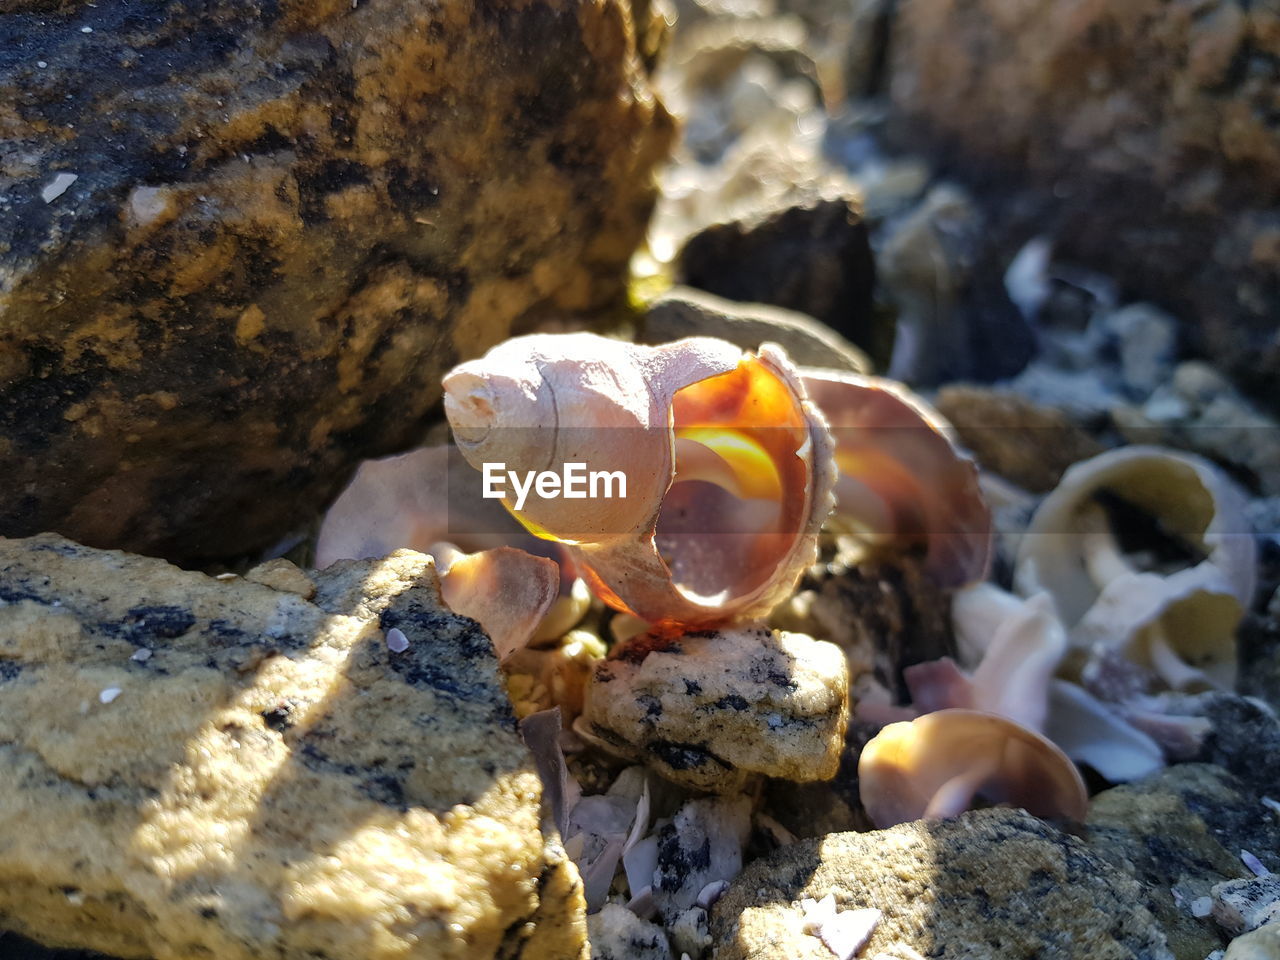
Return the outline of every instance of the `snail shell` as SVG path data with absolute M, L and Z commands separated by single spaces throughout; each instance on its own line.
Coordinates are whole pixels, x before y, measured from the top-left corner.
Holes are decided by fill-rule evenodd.
M 831 438 L 820 414 L 808 401 L 798 374 L 781 351 L 768 343 L 754 354 L 712 338 L 691 338 L 651 348 L 587 334 L 539 334 L 507 340 L 480 359 L 459 365 L 444 378 L 445 409 L 462 455 L 479 470 L 495 463 L 520 476 L 543 471 L 563 473 L 566 464 L 583 463 L 588 473 L 625 475 L 625 496 L 568 499 L 531 489 L 521 504 L 508 487 L 503 503 L 532 533 L 565 545 L 582 575 L 606 604 L 654 624 L 709 625 L 763 616 L 789 594 L 805 567 L 816 559 L 818 530 L 832 507 L 835 475 Z

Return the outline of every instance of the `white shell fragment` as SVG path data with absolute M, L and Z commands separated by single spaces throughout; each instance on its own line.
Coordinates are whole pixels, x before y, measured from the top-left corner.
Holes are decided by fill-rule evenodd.
M 408 650 L 410 644 L 406 635 L 398 628 L 392 628 L 386 632 L 385 639 L 386 645 L 389 650 L 394 653 L 402 653 Z
M 803 923 L 805 932 L 819 938 L 828 949 L 840 960 L 851 960 L 866 944 L 871 938 L 882 917 L 882 911 L 872 908 L 863 908 L 851 910 L 837 910 L 833 894 L 828 894 L 820 900 L 805 898 L 800 902 L 804 917 Z
M 48 204 L 64 194 L 69 187 L 78 179 L 78 175 L 73 173 L 61 172 L 55 175 L 51 181 L 42 188 L 41 197 L 44 203 Z
M 123 692 L 121 688 L 117 687 L 108 687 L 99 692 L 98 700 L 103 704 L 109 704 L 115 701 Z
M 1096 651 L 1118 651 L 1172 690 L 1231 689 L 1236 675 L 1236 628 L 1255 591 L 1255 542 L 1245 517 L 1243 495 L 1217 467 L 1195 456 L 1154 447 L 1133 446 L 1113 450 L 1073 466 L 1038 509 L 1018 551 L 1014 582 L 1021 593 L 1050 592 L 1074 647 L 1086 658 Z M 1148 514 L 1162 539 L 1182 551 L 1182 560 L 1146 556 L 1143 568 L 1125 551 L 1106 507 L 1118 504 L 1130 512 Z
M 651 623 L 706 625 L 765 615 L 788 594 L 807 565 L 816 558 L 818 530 L 831 509 L 834 472 L 830 436 L 785 355 L 767 343 L 756 355 L 711 338 L 692 338 L 652 348 L 585 334 L 541 334 L 509 339 L 482 358 L 456 366 L 444 379 L 445 409 L 461 452 L 478 471 L 477 488 L 488 476 L 509 477 L 502 501 L 532 533 L 563 545 L 594 592 L 610 606 Z M 592 497 L 559 496 L 559 484 L 541 484 L 547 473 L 563 477 L 575 463 L 588 475 L 607 479 Z M 617 496 L 619 476 L 625 479 L 625 496 Z M 523 494 L 515 491 L 522 478 L 528 478 Z

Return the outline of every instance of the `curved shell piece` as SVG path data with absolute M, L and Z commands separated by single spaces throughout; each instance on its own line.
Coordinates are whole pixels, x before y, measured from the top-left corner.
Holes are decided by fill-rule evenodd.
M 858 768 L 860 798 L 872 822 L 880 829 L 920 818 L 945 819 L 970 808 L 977 797 L 1021 807 L 1042 818 L 1065 818 L 1083 822 L 1087 813 L 1087 793 L 1079 772 L 1059 748 L 1042 736 L 1005 717 L 967 709 L 946 709 L 884 727 L 862 750 Z
M 767 344 L 755 355 L 711 338 L 692 338 L 655 347 L 638 346 L 586 334 L 541 334 L 507 340 L 482 358 L 456 367 L 444 380 L 446 412 L 463 455 L 480 471 L 495 463 L 518 478 L 540 471 L 565 476 L 567 464 L 582 464 L 585 475 L 622 474 L 626 496 L 568 498 L 532 487 L 524 498 L 506 486 L 503 502 L 531 532 L 566 545 L 580 573 L 608 605 L 652 623 L 703 625 L 763 616 L 787 595 L 806 566 L 816 558 L 818 529 L 831 508 L 834 477 L 830 436 L 785 355 Z
M 351 481 L 325 513 L 317 539 L 315 565 L 321 570 L 337 560 L 384 556 L 401 547 L 429 553 L 433 544 L 443 540 L 454 544 L 465 553 L 509 545 L 542 555 L 555 555 L 556 547 L 538 540 L 517 524 L 497 501 L 481 499 L 479 489 L 471 483 L 473 472 L 469 465 L 446 445 L 419 448 L 403 454 L 363 462 Z
M 991 512 L 980 490 L 977 467 L 953 443 L 950 426 L 938 413 L 899 384 L 887 379 L 811 368 L 803 371 L 804 388 L 827 420 L 834 439 L 838 472 L 835 515 L 842 528 L 851 528 L 873 543 L 885 542 L 897 546 L 918 543 L 926 546 L 926 571 L 942 587 L 958 587 L 986 578 L 992 547 Z
M 1196 456 L 1155 447 L 1132 446 L 1114 450 L 1073 466 L 1036 512 L 1018 551 L 1014 585 L 1024 594 L 1048 590 L 1076 648 L 1118 651 L 1174 689 L 1231 688 L 1236 674 L 1235 631 L 1256 587 L 1255 544 L 1244 514 L 1244 497 L 1218 468 Z M 1149 540 L 1175 545 L 1182 557 L 1149 570 L 1137 569 L 1120 544 L 1132 526 L 1149 525 Z
M 500 663 L 528 644 L 557 600 L 561 584 L 560 569 L 554 561 L 532 555 L 515 547 L 502 547 L 466 554 L 438 545 L 433 550 L 440 575 L 441 596 L 450 609 L 479 623 L 491 640 Z

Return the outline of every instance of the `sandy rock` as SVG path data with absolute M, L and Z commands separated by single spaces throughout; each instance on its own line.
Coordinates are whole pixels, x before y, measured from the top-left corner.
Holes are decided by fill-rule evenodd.
M 691 336 L 708 336 L 726 340 L 748 350 L 756 350 L 764 341 L 779 344 L 798 365 L 832 368 L 857 373 L 871 373 L 871 364 L 865 353 L 829 328 L 803 314 L 765 304 L 745 304 L 727 300 L 693 288 L 676 287 L 649 305 L 638 342 L 656 344 Z
M 718 630 L 691 633 L 663 642 L 646 633 L 618 647 L 595 666 L 587 688 L 579 729 L 619 755 L 645 763 L 668 779 L 702 790 L 730 793 L 740 788 L 751 773 L 797 781 L 826 780 L 836 773 L 848 717 L 848 674 L 844 656 L 836 646 L 801 635 L 771 631 L 755 624 Z
M 1280 922 L 1263 927 L 1233 940 L 1226 951 L 1223 960 L 1280 960 Z
M 972 452 L 982 466 L 1031 492 L 1042 493 L 1052 491 L 1069 465 L 1101 453 L 1105 448 L 1060 411 L 1042 406 L 1014 393 L 977 386 L 956 385 L 941 388 L 934 401 L 935 406 L 954 427 L 963 446 Z
M 589 917 L 587 921 L 591 960 L 673 960 L 666 934 L 660 926 L 640 918 L 626 907 L 616 903 L 608 903 L 599 911 Z
M 1280 193 L 1280 131 L 1271 114 L 1280 66 L 1280 16 L 1273 5 L 1217 0 L 1202 3 L 1128 0 L 1083 4 L 1038 0 L 979 0 L 973 3 L 919 2 L 898 4 L 889 47 L 894 63 L 891 89 L 900 140 L 931 147 L 957 168 L 968 164 L 1020 222 L 1053 223 L 1063 259 L 1102 266 L 1143 297 L 1181 312 L 1190 341 L 1203 345 L 1260 396 L 1275 404 L 1274 376 L 1280 367 L 1274 320 L 1280 301 L 1274 280 L 1280 265 L 1280 222 L 1274 209 Z M 1019 179 L 1035 182 L 1032 207 L 1010 198 Z
M 744 219 L 711 225 L 688 239 L 677 258 L 676 273 L 680 282 L 735 301 L 766 303 L 798 311 L 820 320 L 874 356 L 882 347 L 875 338 L 883 334 L 871 312 L 875 268 L 857 198 L 846 196 L 757 211 Z
M 643 230 L 652 195 L 651 170 L 667 151 L 671 125 L 640 63 L 654 19 L 635 25 L 627 2 L 490 4 L 472 0 L 173 4 L 120 0 L 107 4 L 0 3 L 0 262 L 0 470 L 13 494 L 0 505 L 0 535 L 20 536 L 54 528 L 83 542 L 179 558 L 220 557 L 266 547 L 318 510 L 358 460 L 413 445 L 439 397 L 440 373 L 503 338 L 513 322 L 589 310 L 621 296 L 626 263 Z
M 245 579 L 250 582 L 261 584 L 283 592 L 296 594 L 304 599 L 310 599 L 315 595 L 316 585 L 314 580 L 289 560 L 282 558 L 277 558 L 255 566 L 245 573 Z
M 1166 960 L 1171 957 L 1157 923 L 1140 903 L 1142 891 L 1137 883 L 1089 852 L 1084 844 L 1020 810 L 997 809 L 967 813 L 952 821 L 919 821 L 876 832 L 838 834 L 785 847 L 749 866 L 710 913 L 718 960 L 827 960 L 831 955 L 818 939 L 803 932 L 800 900 L 834 894 L 838 909 L 876 908 L 884 913 L 863 955 L 944 956 L 958 960 L 988 960 L 992 957 L 1036 957 L 1042 960 L 1121 960 Z
M 91 550 L 51 535 L 0 543 L 0 914 L 18 932 L 55 945 L 88 947 L 121 957 L 173 960 L 204 954 L 226 960 L 317 957 L 577 957 L 585 946 L 584 908 L 578 875 L 540 829 L 540 783 L 518 733 L 488 638 L 473 623 L 442 608 L 430 558 L 404 550 L 384 559 L 338 564 L 317 575 L 315 601 L 241 580 L 219 581 L 148 558 Z M 406 634 L 410 647 L 399 655 L 388 650 L 384 633 L 394 627 Z M 154 651 L 144 663 L 130 658 L 138 644 Z
M 1199 960 L 1225 944 L 1219 927 L 1209 916 L 1195 917 L 1189 905 L 1210 896 L 1216 884 L 1253 877 L 1239 856 L 1241 849 L 1268 851 L 1280 840 L 1276 817 L 1261 804 L 1260 797 L 1220 767 L 1203 764 L 1183 764 L 1166 769 L 1141 781 L 1109 789 L 1092 798 L 1086 838 L 1092 850 L 1139 880 L 1144 888 L 1143 903 L 1157 917 L 1166 933 L 1171 951 L 1178 960 Z

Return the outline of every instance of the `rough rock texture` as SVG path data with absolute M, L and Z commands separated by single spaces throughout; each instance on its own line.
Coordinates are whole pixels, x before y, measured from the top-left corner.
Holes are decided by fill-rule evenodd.
M 1043 493 L 1053 490 L 1069 465 L 1101 453 L 1105 448 L 1058 410 L 1041 406 L 1015 394 L 976 386 L 956 385 L 941 388 L 934 401 L 936 408 L 954 427 L 961 443 L 972 453 L 983 467 L 1032 492 Z
M 1227 0 L 1103 0 L 1091 3 L 1060 3 L 1053 0 L 922 0 L 897 4 L 891 44 L 895 64 L 891 87 L 901 141 L 930 144 L 936 154 L 967 167 L 997 195 L 1010 196 L 1010 184 L 1030 176 L 1043 199 L 1015 211 L 1017 243 L 1037 229 L 1063 239 L 1062 255 L 1109 269 L 1140 295 L 1172 309 L 1191 325 L 1188 331 L 1259 395 L 1275 403 L 1274 377 L 1280 369 L 1280 341 L 1274 319 L 1280 303 L 1280 120 L 1275 92 L 1280 79 L 1280 13 L 1274 4 Z
M 963 960 L 1034 958 L 1038 960 L 1165 960 L 1171 956 L 1158 925 L 1140 902 L 1140 885 L 1089 852 L 1085 845 L 1022 811 L 996 809 L 969 813 L 950 821 L 919 821 L 877 832 L 837 834 L 794 844 L 749 865 L 711 912 L 711 927 L 718 960 L 824 960 L 832 955 L 818 939 L 803 933 L 799 900 L 834 894 L 839 909 L 878 908 L 883 918 L 861 955 L 924 956 Z
M 464 0 L 185 3 L 122 0 L 98 4 L 0 3 L 0 468 L 10 493 L 0 505 L 0 535 L 20 536 L 52 528 L 84 542 L 180 558 L 221 557 L 267 545 L 320 507 L 356 461 L 417 442 L 439 390 L 440 373 L 459 359 L 477 355 L 521 323 L 596 307 L 621 294 L 623 269 L 643 229 L 652 194 L 650 173 L 670 140 L 670 120 L 652 95 L 636 49 L 653 45 L 648 3 L 639 36 L 627 0 L 498 4 Z
M 1232 941 L 1226 952 L 1224 960 L 1280 960 L 1280 923 L 1276 923 L 1240 937 Z
M 700 894 L 711 883 L 731 880 L 741 872 L 743 860 L 742 848 L 751 826 L 751 799 L 744 796 L 692 800 L 683 805 L 673 819 L 658 831 L 658 863 L 654 874 L 653 893 L 654 904 L 666 923 L 671 926 L 695 905 Z
M 764 341 L 780 345 L 795 363 L 802 366 L 824 367 L 858 373 L 871 373 L 871 364 L 864 352 L 824 325 L 801 313 L 759 303 L 745 304 L 727 300 L 692 288 L 676 287 L 649 305 L 638 342 L 656 344 L 691 336 L 708 336 L 726 340 L 747 350 L 756 350 Z
M 1276 815 L 1262 805 L 1258 796 L 1220 767 L 1200 763 L 1174 766 L 1136 783 L 1119 786 L 1098 794 L 1091 803 L 1086 838 L 1092 850 L 1134 876 L 1144 886 L 1143 902 L 1160 921 L 1177 960 L 1199 960 L 1225 944 L 1219 926 L 1208 917 L 1198 918 L 1190 913 L 1190 904 L 1210 894 L 1216 884 L 1252 876 L 1238 854 L 1247 849 L 1268 857 L 1280 839 Z
M 597 662 L 588 684 L 579 729 L 617 754 L 645 763 L 668 779 L 698 789 L 729 793 L 740 789 L 750 773 L 799 781 L 830 779 L 836 773 L 848 719 L 848 670 L 843 653 L 833 645 L 804 636 L 750 625 L 697 632 L 666 640 L 647 633 L 614 648 L 608 659 Z
M 1271 874 L 1263 877 L 1252 876 L 1246 879 L 1227 881 L 1215 886 L 1212 891 L 1214 919 L 1229 933 L 1239 934 L 1257 929 L 1263 925 L 1280 922 L 1280 876 Z
M 616 903 L 607 903 L 602 909 L 588 918 L 588 932 L 591 949 L 591 960 L 671 960 L 672 957 L 665 932 L 656 924 L 641 919 L 626 907 Z
M 680 282 L 732 300 L 772 304 L 803 313 L 822 321 L 874 356 L 884 352 L 884 345 L 875 341 L 884 335 L 871 310 L 875 267 L 857 199 L 839 196 L 775 209 L 762 209 L 748 219 L 714 224 L 691 237 L 680 251 L 675 269 Z
M 0 543 L 0 922 L 53 945 L 89 947 L 125 958 L 316 958 L 577 957 L 583 949 L 586 928 L 580 882 L 559 847 L 540 832 L 540 782 L 518 734 L 489 641 L 475 624 L 442 608 L 430 558 L 405 550 L 385 559 L 339 564 L 316 576 L 315 602 L 243 580 L 219 581 L 148 558 L 91 550 L 47 535 Z M 389 651 L 384 633 L 395 626 L 411 641 L 403 654 Z

